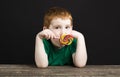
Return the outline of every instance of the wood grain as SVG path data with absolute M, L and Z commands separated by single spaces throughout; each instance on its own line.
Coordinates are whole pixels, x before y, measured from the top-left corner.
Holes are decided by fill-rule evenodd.
M 79 68 L 70 66 L 50 66 L 47 68 L 38 68 L 34 65 L 29 65 L 13 64 L 0 64 L 0 77 L 120 77 L 120 65 L 87 65 L 87 66 L 83 68 Z

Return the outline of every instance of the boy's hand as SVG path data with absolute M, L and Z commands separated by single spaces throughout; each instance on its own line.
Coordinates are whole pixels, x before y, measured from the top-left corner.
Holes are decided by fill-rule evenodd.
M 54 33 L 50 30 L 48 29 L 46 29 L 44 30 L 39 33 L 38 32 L 38 36 L 42 39 L 42 38 L 51 39 L 57 38 Z
M 78 39 L 79 37 L 83 36 L 82 33 L 81 33 L 77 31 L 73 30 L 71 33 L 71 34 L 73 37 Z

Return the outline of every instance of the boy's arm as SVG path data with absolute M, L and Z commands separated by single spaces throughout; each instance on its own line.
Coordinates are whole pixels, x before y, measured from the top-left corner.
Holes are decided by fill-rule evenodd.
M 73 55 L 73 62 L 76 67 L 84 67 L 86 65 L 87 59 L 87 54 L 85 42 L 84 37 L 80 32 L 74 31 L 72 32 L 75 37 L 76 39 L 77 37 L 77 44 L 76 51 L 77 52 L 73 53 L 72 57 Z
M 35 49 L 35 60 L 37 67 L 39 67 L 44 68 L 48 66 L 48 58 L 44 48 L 44 45 L 42 40 L 39 36 L 39 32 L 36 36 Z

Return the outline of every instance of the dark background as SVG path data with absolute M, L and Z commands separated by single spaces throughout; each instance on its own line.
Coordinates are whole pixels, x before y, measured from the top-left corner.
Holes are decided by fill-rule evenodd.
M 94 65 L 115 64 L 120 64 L 120 47 L 119 49 L 120 39 L 119 29 L 120 23 L 120 13 L 119 11 L 120 7 L 119 2 L 115 1 L 95 0 L 2 0 L 0 3 L 0 53 L 0 63 L 6 64 L 4 63 L 12 64 L 10 63 L 27 64 L 34 64 L 34 53 L 35 37 L 38 32 L 42 30 L 43 18 L 44 12 L 49 8 L 53 6 L 58 6 L 63 7 L 71 11 L 74 21 L 74 29 L 79 31 L 83 33 L 85 37 L 88 55 L 88 60 L 87 64 L 90 65 Z

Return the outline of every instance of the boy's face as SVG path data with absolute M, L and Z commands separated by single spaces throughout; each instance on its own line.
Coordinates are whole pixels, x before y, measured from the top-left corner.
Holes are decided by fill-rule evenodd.
M 51 21 L 49 28 L 57 37 L 59 37 L 58 39 L 51 39 L 52 42 L 55 46 L 60 47 L 64 46 L 65 45 L 61 45 L 59 41 L 59 39 L 62 34 L 71 34 L 72 30 L 71 20 L 69 19 L 55 18 Z
M 71 20 L 66 18 L 67 19 L 58 18 L 54 18 L 51 22 L 49 28 L 56 36 L 60 37 L 60 35 L 65 34 L 70 34 L 72 30 Z

